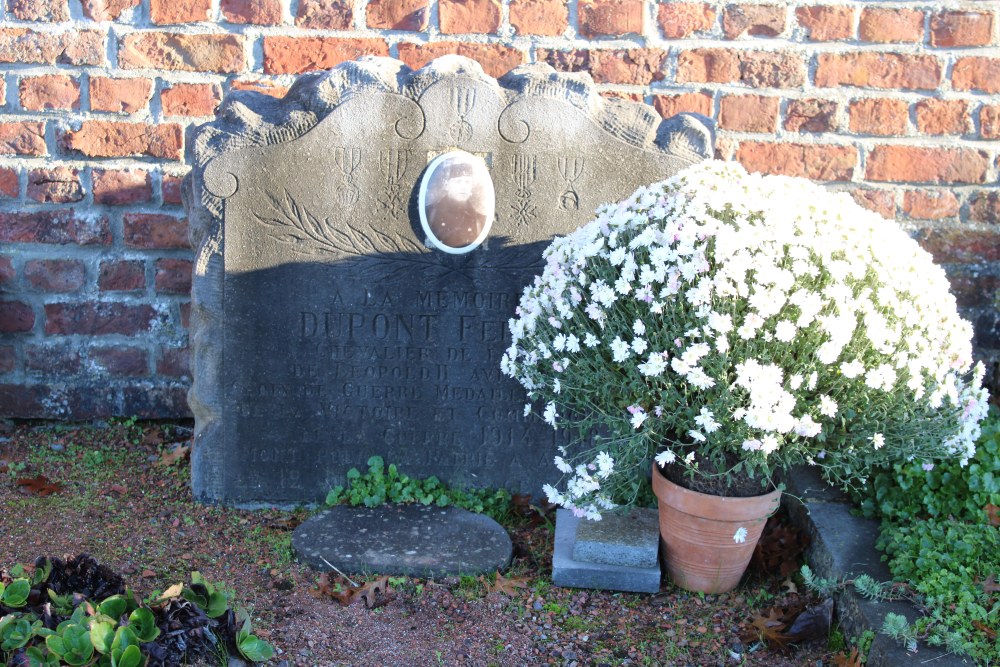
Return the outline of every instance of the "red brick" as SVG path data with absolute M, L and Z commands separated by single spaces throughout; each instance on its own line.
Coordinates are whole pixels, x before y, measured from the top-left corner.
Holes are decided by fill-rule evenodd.
M 24 21 L 34 21 L 59 22 L 66 21 L 70 18 L 67 0 L 9 0 L 8 8 L 15 18 Z
M 40 243 L 94 245 L 111 245 L 111 235 L 108 217 L 92 214 L 77 218 L 72 209 L 59 209 L 56 210 L 0 212 L 0 242 L 21 243 Z
M 825 181 L 850 181 L 858 162 L 858 157 L 855 148 L 848 146 L 808 144 L 789 144 L 742 141 L 735 157 L 748 171 L 802 177 Z
M 134 347 L 116 347 L 109 347 L 91 348 L 88 353 L 89 360 L 95 364 L 102 371 L 113 376 L 135 377 L 148 375 L 148 366 L 146 350 Z
M 179 176 L 167 174 L 163 174 L 161 185 L 162 200 L 164 205 L 178 205 L 183 204 L 181 190 L 183 178 Z
M 1000 224 L 1000 192 L 994 191 L 982 191 L 974 193 L 970 198 L 969 203 L 969 220 L 973 222 L 977 222 L 995 225 Z
M 326 30 L 346 30 L 351 28 L 353 21 L 353 2 L 349 0 L 300 0 L 295 21 L 297 26 L 304 28 Z
M 909 105 L 905 100 L 893 99 L 868 98 L 853 100 L 849 105 L 849 127 L 852 133 L 886 136 L 901 135 L 906 134 L 908 123 Z
M 28 176 L 27 195 L 30 199 L 43 203 L 73 203 L 83 200 L 84 193 L 77 168 L 62 166 L 32 170 Z
M 190 363 L 190 352 L 189 348 L 170 348 L 162 347 L 160 353 L 160 357 L 157 362 L 157 374 L 163 376 L 179 378 L 191 378 Z
M 19 194 L 19 171 L 15 168 L 10 168 L 0 167 L 0 198 L 16 198 Z
M 0 301 L 0 333 L 19 333 L 28 332 L 33 329 L 35 321 L 35 316 L 31 306 L 23 302 L 17 301 Z
M 911 218 L 925 220 L 936 220 L 959 215 L 960 204 L 954 193 L 948 190 L 909 190 L 903 193 L 903 211 Z
M 16 278 L 16 271 L 12 263 L 11 257 L 7 256 L 0 256 L 0 291 L 7 289 L 7 287 L 13 284 Z
M 644 103 L 646 97 L 642 94 L 637 92 L 630 92 L 614 90 L 604 90 L 597 93 L 602 97 L 609 100 L 623 100 Z
M 1000 235 L 997 230 L 979 231 L 964 229 L 923 229 L 917 239 L 922 247 L 931 254 L 937 263 L 953 263 L 968 264 L 986 262 L 994 262 L 1000 260 Z
M 367 6 L 367 24 L 369 28 L 415 31 L 423 31 L 427 29 L 429 16 L 428 0 L 371 0 Z
M 418 69 L 432 60 L 443 55 L 454 53 L 471 58 L 479 62 L 487 74 L 494 77 L 499 77 L 525 61 L 525 53 L 515 48 L 499 44 L 488 44 L 453 42 L 435 42 L 424 44 L 417 44 L 401 42 L 398 46 L 399 59 L 413 69 Z
M 915 105 L 915 113 L 918 130 L 925 134 L 937 135 L 956 134 L 964 134 L 970 130 L 968 103 L 962 100 L 951 100 L 925 99 Z
M 894 191 L 888 190 L 881 190 L 865 188 L 858 188 L 851 191 L 851 195 L 855 202 L 861 206 L 878 214 L 887 219 L 895 219 L 895 195 Z
M 82 365 L 82 358 L 79 350 L 74 344 L 61 344 L 25 345 L 25 370 L 31 373 L 56 374 L 61 376 L 74 375 L 80 372 Z
M 246 67 L 245 39 L 242 35 L 226 34 L 190 34 L 155 32 L 138 32 L 125 35 L 122 40 L 118 58 L 119 66 L 124 69 L 145 69 L 149 68 L 185 71 L 229 73 L 242 72 Z
M 86 269 L 84 263 L 78 260 L 60 260 L 29 260 L 24 263 L 24 277 L 27 284 L 34 289 L 50 292 L 74 292 L 83 287 L 86 281 Z
M 663 36 L 668 39 L 684 39 L 697 32 L 702 32 L 711 30 L 715 22 L 716 12 L 712 6 L 706 3 L 690 2 L 666 2 L 658 5 L 657 19 Z
M 564 34 L 568 27 L 568 0 L 511 0 L 509 8 L 509 21 L 519 35 L 559 36 Z
M 9 373 L 14 371 L 16 367 L 16 352 L 13 346 L 5 345 L 0 347 L 0 373 Z
M 992 94 L 1000 93 L 1000 58 L 976 57 L 964 57 L 956 60 L 952 70 L 952 86 L 958 90 L 976 90 Z
M 101 261 L 98 279 L 98 288 L 102 291 L 133 291 L 145 289 L 145 270 L 144 263 L 140 260 L 129 260 L 125 261 Z
M 58 33 L 38 32 L 25 28 L 0 28 L 0 62 L 30 64 L 104 65 L 105 61 L 105 32 L 97 30 L 72 29 Z
M 896 89 L 936 89 L 940 84 L 942 71 L 940 62 L 935 56 L 871 52 L 857 52 L 853 53 L 824 53 L 818 55 L 815 82 L 816 87 L 835 87 L 848 86 Z
M 165 116 L 210 116 L 214 114 L 216 107 L 222 102 L 222 89 L 218 84 L 198 83 L 178 83 L 161 91 L 161 106 Z
M 139 5 L 142 0 L 82 0 L 83 15 L 95 21 L 114 21 L 125 11 Z
M 123 218 L 123 240 L 126 247 L 153 249 L 189 248 L 187 219 L 162 214 L 128 213 Z
M 643 27 L 644 17 L 644 3 L 640 0 L 579 0 L 578 7 L 578 32 L 583 36 L 589 38 L 609 36 L 642 35 L 644 31 Z
M 987 46 L 992 43 L 993 25 L 994 17 L 993 13 L 965 11 L 942 11 L 932 17 L 930 25 L 931 33 L 930 45 L 938 47 L 956 47 Z
M 733 4 L 726 7 L 723 13 L 723 33 L 727 39 L 735 39 L 746 34 L 751 36 L 774 37 L 784 32 L 786 24 L 786 8 L 778 5 L 739 5 Z
M 265 36 L 263 40 L 264 72 L 268 74 L 295 74 L 308 71 L 329 69 L 340 63 L 366 55 L 388 56 L 388 47 L 384 39 L 320 37 Z M 401 53 L 400 58 L 405 60 Z
M 644 85 L 663 80 L 666 55 L 662 50 L 652 48 L 575 50 L 568 51 L 540 49 L 536 50 L 538 60 L 547 62 L 556 69 L 562 71 L 588 71 L 596 83 L 611 83 Z
M 0 155 L 46 155 L 45 134 L 45 123 L 32 121 L 17 121 L 13 122 L 0 122 Z
M 210 20 L 211 8 L 211 0 L 150 0 L 150 18 L 152 23 L 161 25 L 200 22 Z
M 838 129 L 837 120 L 838 104 L 835 100 L 817 99 L 797 99 L 788 101 L 786 109 L 784 126 L 786 130 L 797 132 L 811 132 L 815 133 L 832 132 Z
M 726 95 L 720 100 L 719 125 L 721 129 L 746 132 L 774 132 L 776 127 L 779 107 L 779 98 L 754 95 Z
M 229 22 L 238 24 L 275 25 L 282 23 L 282 8 L 280 0 L 221 0 L 221 11 L 224 18 Z
M 862 41 L 884 43 L 917 42 L 923 41 L 924 13 L 918 10 L 889 8 L 877 8 L 867 7 L 862 10 L 859 25 L 859 37 Z
M 179 305 L 180 319 L 182 328 L 189 329 L 190 327 L 191 302 L 185 302 L 180 304 Z
M 945 183 L 984 183 L 989 165 L 989 157 L 986 152 L 962 148 L 934 148 L 913 146 L 885 145 L 873 147 L 870 152 L 867 160 L 866 179 L 874 181 Z
M 654 95 L 652 103 L 657 112 L 664 118 L 669 118 L 679 113 L 687 112 L 700 114 L 710 118 L 713 116 L 713 98 L 710 92 L 696 92 L 694 93 L 684 93 L 673 95 Z
M 152 191 L 150 175 L 149 171 L 138 169 L 100 169 L 94 168 L 92 172 L 94 204 L 117 206 L 148 202 L 152 200 Z
M 811 41 L 830 41 L 850 39 L 853 35 L 854 9 L 848 6 L 815 5 L 796 8 L 796 17 L 800 25 L 805 28 Z
M 179 161 L 183 156 L 183 135 L 182 126 L 174 123 L 161 123 L 155 125 L 114 121 L 87 120 L 82 122 L 79 130 L 67 132 L 61 139 L 62 145 L 69 150 L 78 151 L 89 157 L 111 157 L 146 156 Z
M 61 75 L 45 75 L 21 78 L 19 88 L 20 104 L 25 110 L 34 111 L 59 110 L 78 110 L 80 105 L 80 83 L 72 77 Z
M 735 50 L 714 48 L 681 51 L 678 61 L 677 82 L 742 83 L 751 87 L 774 88 L 799 88 L 805 83 L 805 66 L 801 55 L 781 52 Z
M 438 9 L 440 30 L 445 34 L 495 34 L 499 30 L 501 14 L 500 0 L 440 0 Z
M 985 139 L 1000 139 L 1000 105 L 983 105 L 980 110 L 979 116 L 980 122 L 980 136 Z
M 146 109 L 153 93 L 153 80 L 146 78 L 129 78 L 123 79 L 104 77 L 90 77 L 90 106 L 92 111 L 99 111 L 121 113 L 135 113 Z
M 45 304 L 45 322 L 44 331 L 46 335 L 108 335 L 119 334 L 128 336 L 150 331 L 152 322 L 156 319 L 156 313 L 150 305 L 132 305 L 122 303 L 75 302 Z
M 247 90 L 263 94 L 280 99 L 285 96 L 288 91 L 289 87 L 270 81 L 261 79 L 249 80 L 238 80 L 231 81 L 230 86 L 230 90 Z
M 157 293 L 182 294 L 189 294 L 191 288 L 192 262 L 188 260 L 167 258 L 155 261 L 155 285 Z

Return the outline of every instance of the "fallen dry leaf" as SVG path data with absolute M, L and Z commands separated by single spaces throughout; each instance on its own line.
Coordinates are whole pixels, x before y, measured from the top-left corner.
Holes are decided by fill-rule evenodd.
M 791 578 L 789 577 L 782 582 L 781 586 L 786 589 L 789 594 L 798 594 L 797 586 Z
M 382 606 L 395 599 L 388 582 L 388 577 L 382 577 L 362 584 L 358 586 L 351 586 L 341 577 L 331 578 L 329 573 L 322 573 L 317 580 L 317 588 L 310 592 L 316 597 L 330 597 L 345 606 L 352 604 L 360 600 L 370 609 Z
M 756 629 L 758 638 L 773 648 L 785 649 L 792 638 L 782 632 L 786 628 L 786 623 L 782 621 L 783 613 L 781 609 L 776 607 L 772 607 L 767 610 L 767 615 L 760 611 L 755 614 L 751 622 L 752 626 Z
M 486 589 L 488 593 L 498 592 L 514 598 L 517 594 L 517 590 L 527 588 L 529 580 L 527 577 L 514 577 L 506 578 L 497 571 L 495 582 L 492 583 L 481 574 L 479 579 Z
M 990 525 L 996 527 L 1000 527 L 1000 507 L 992 504 L 987 504 L 984 508 L 987 514 Z
M 988 638 L 992 640 L 997 640 L 998 634 L 996 630 L 979 621 L 973 621 L 972 623 L 974 627 L 984 633 Z
M 995 574 L 991 574 L 983 583 L 983 588 L 984 592 L 989 593 L 993 593 L 1000 592 L 1000 583 L 997 582 Z
M 143 445 L 152 446 L 157 446 L 163 444 L 164 440 L 162 430 L 157 427 L 146 432 L 143 436 L 141 441 Z
M 157 598 L 157 603 L 178 597 L 182 594 L 183 588 L 182 584 L 178 583 L 171 586 L 167 589 Z M 145 577 L 145 572 L 143 574 Z
M 154 571 L 149 569 L 146 569 L 142 571 L 141 576 L 144 578 L 154 578 L 157 576 L 156 575 Z
M 190 453 L 190 445 L 178 445 L 171 450 L 161 455 L 159 460 L 157 461 L 157 465 L 166 466 L 173 465 L 187 458 Z
M 287 516 L 289 517 L 279 518 L 268 523 L 268 527 L 275 530 L 280 530 L 291 531 L 298 527 L 302 523 L 302 519 L 296 516 Z
M 853 648 L 849 654 L 840 653 L 833 657 L 833 665 L 836 667 L 862 667 L 863 664 L 857 648 Z
M 15 482 L 21 492 L 29 495 L 46 496 L 61 492 L 63 489 L 60 484 L 53 482 L 43 475 L 40 475 L 34 478 L 24 478 L 20 479 Z

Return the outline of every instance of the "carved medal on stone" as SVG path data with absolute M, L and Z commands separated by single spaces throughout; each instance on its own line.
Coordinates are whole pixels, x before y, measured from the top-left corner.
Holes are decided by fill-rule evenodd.
M 479 246 L 488 235 L 495 214 L 495 190 L 489 171 L 483 159 L 464 151 L 451 151 L 438 156 L 429 164 L 420 185 L 418 205 L 421 224 L 432 245 L 446 253 L 455 254 L 467 253 Z

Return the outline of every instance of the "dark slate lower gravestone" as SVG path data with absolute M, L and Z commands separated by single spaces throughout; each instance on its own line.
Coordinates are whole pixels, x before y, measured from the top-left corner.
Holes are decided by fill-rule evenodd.
M 561 509 L 557 511 L 552 580 L 556 586 L 649 593 L 657 593 L 660 587 L 661 573 L 657 560 L 651 567 L 639 567 L 627 565 L 616 565 L 599 562 L 590 562 L 574 559 L 574 544 L 577 538 L 579 527 L 587 522 L 576 517 L 569 510 Z M 621 552 L 622 541 L 618 537 L 599 546 L 591 535 L 589 552 L 605 559 L 615 551 Z M 648 543 L 648 538 L 643 534 L 632 548 L 626 549 L 632 558 L 638 557 L 639 561 L 648 562 L 648 558 L 643 552 L 641 545 Z M 622 517 L 611 515 L 603 521 L 614 521 Z M 659 534 L 657 529 L 654 543 L 658 546 Z
M 512 554 L 512 543 L 505 530 L 489 517 L 457 508 L 415 505 L 386 505 L 373 508 L 336 506 L 309 519 L 294 531 L 292 544 L 300 559 L 317 569 L 328 571 L 332 566 L 346 574 L 374 573 L 432 578 L 463 574 L 472 575 L 503 570 L 509 565 Z

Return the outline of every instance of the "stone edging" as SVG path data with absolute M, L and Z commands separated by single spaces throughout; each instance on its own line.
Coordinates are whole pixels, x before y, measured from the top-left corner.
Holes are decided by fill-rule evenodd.
M 889 581 L 893 578 L 875 545 L 879 532 L 878 521 L 851 515 L 852 505 L 844 495 L 826 485 L 813 471 L 802 467 L 789 477 L 785 502 L 793 521 L 811 536 L 811 544 L 807 553 L 809 565 L 815 574 L 826 579 L 839 579 L 867 573 L 877 581 Z M 896 642 L 880 632 L 886 613 L 896 613 L 904 616 L 912 623 L 918 616 L 911 604 L 902 601 L 879 602 L 865 599 L 848 586 L 835 597 L 837 614 L 841 630 L 849 640 L 868 630 L 875 632 L 866 667 L 899 667 L 925 663 L 940 667 L 972 666 L 972 658 L 951 654 L 946 649 L 921 644 L 916 654 L 908 652 Z

